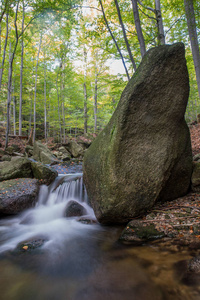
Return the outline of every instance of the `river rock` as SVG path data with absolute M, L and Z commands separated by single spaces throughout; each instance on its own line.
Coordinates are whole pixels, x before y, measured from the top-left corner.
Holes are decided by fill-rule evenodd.
M 86 215 L 87 213 L 86 209 L 79 203 L 76 201 L 71 200 L 71 201 L 68 202 L 66 209 L 65 216 L 68 217 L 76 217 Z
M 84 155 L 84 180 L 90 201 L 99 222 L 104 223 L 124 223 L 138 215 L 142 215 L 158 201 L 165 201 L 177 198 L 186 194 L 189 188 L 192 170 L 192 156 L 189 130 L 184 118 L 189 92 L 189 83 L 184 46 L 181 42 L 173 45 L 165 45 L 153 48 L 147 52 L 138 68 L 123 92 L 118 105 L 109 123 L 94 141 Z
M 34 179 L 26 178 L 19 178 L 21 179 L 16 179 L 8 180 L 1 182 L 0 183 L 0 214 L 7 215 L 20 213 L 26 209 L 34 206 L 36 202 L 39 190 L 39 185 L 38 180 Z
M 12 179 L 17 178 L 22 178 L 24 177 L 29 178 L 33 177 L 31 166 L 31 161 L 28 159 L 24 157 L 25 158 L 17 157 L 12 157 L 11 161 L 8 161 L 0 162 L 0 181 Z
M 71 153 L 72 157 L 77 158 L 83 156 L 84 152 L 83 148 L 75 141 L 73 140 L 71 141 L 70 142 L 68 148 L 69 152 Z
M 121 235 L 119 240 L 122 242 L 135 244 L 138 245 L 139 245 L 145 242 L 162 238 L 166 235 L 165 234 L 162 230 L 159 231 L 156 229 L 154 224 L 146 224 L 139 220 L 132 220 L 132 222 L 131 220 L 123 231 Z
M 36 141 L 35 140 L 33 147 L 33 158 L 37 161 L 41 162 L 45 164 L 51 164 L 57 162 L 58 162 L 56 158 L 47 147 L 40 142 Z
M 55 170 L 41 163 L 37 162 L 31 162 L 31 166 L 33 173 L 34 178 L 41 180 L 43 180 L 43 184 L 44 183 L 48 185 L 53 182 L 58 175 L 58 172 Z

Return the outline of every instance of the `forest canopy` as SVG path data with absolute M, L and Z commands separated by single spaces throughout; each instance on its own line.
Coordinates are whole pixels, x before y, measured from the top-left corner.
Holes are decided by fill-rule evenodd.
M 200 33 L 200 2 L 189 0 L 142 0 L 106 0 L 56 0 L 5 0 L 0 2 L 0 126 L 8 140 L 8 134 L 19 135 L 29 135 L 33 131 L 34 139 L 54 137 L 59 141 L 65 142 L 66 136 L 90 133 L 98 133 L 108 122 L 120 98 L 121 92 L 135 71 L 146 51 L 154 46 L 179 42 L 184 42 L 186 51 L 186 57 L 190 80 L 190 95 L 186 115 L 187 122 L 194 121 L 199 113 L 200 77 L 199 39 Z

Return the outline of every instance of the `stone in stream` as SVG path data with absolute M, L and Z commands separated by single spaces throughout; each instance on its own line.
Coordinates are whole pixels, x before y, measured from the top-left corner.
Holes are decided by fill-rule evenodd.
M 184 45 L 180 42 L 173 45 L 165 45 L 150 49 L 144 57 L 140 65 L 124 90 L 118 105 L 109 123 L 94 141 L 85 154 L 84 161 L 83 175 L 88 195 L 98 221 L 102 223 L 124 223 L 137 216 L 143 214 L 148 210 L 158 201 L 165 201 L 172 200 L 186 194 L 189 188 L 192 170 L 192 156 L 189 130 L 184 118 L 189 94 L 189 80 L 185 57 Z
M 68 202 L 65 213 L 65 217 L 76 217 L 80 216 L 87 215 L 87 211 L 86 210 L 81 204 L 76 201 L 71 200 L 71 201 Z

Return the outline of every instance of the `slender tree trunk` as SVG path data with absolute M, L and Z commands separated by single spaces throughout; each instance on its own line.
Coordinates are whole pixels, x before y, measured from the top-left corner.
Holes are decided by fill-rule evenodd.
M 83 83 L 84 91 L 84 134 L 88 133 L 87 132 L 87 122 L 88 118 L 87 111 L 87 101 L 88 97 L 87 92 L 87 52 L 85 48 L 85 45 L 84 47 L 84 85 Z
M 65 63 L 63 59 L 62 60 L 61 76 L 61 96 L 62 112 L 62 117 L 63 133 L 63 142 L 65 143 L 66 138 L 65 137 L 65 113 L 64 98 L 65 81 L 65 75 L 64 70 L 65 72 Z
M 138 39 L 140 47 L 141 56 L 143 57 L 146 52 L 146 48 L 144 38 L 142 31 L 140 20 L 138 9 L 137 2 L 137 0 L 132 0 L 132 5 L 134 18 L 136 29 Z
M 10 41 L 9 54 L 9 64 L 8 81 L 8 85 L 7 102 L 7 117 L 6 132 L 6 136 L 5 149 L 7 148 L 8 144 L 8 137 L 10 129 L 10 109 L 11 101 L 12 85 L 12 57 L 11 48 L 12 46 Z
M 108 30 L 114 42 L 118 52 L 121 58 L 122 62 L 123 65 L 127 76 L 128 80 L 130 80 L 130 78 L 127 67 L 126 66 L 125 61 L 120 49 L 114 36 L 111 30 L 106 17 L 105 14 L 105 13 L 102 2 L 101 0 L 99 0 L 99 1 L 103 15 L 104 19 L 105 22 Z
M 8 16 L 9 16 L 7 11 L 6 16 L 6 34 L 4 47 L 3 56 L 1 64 L 0 73 L 0 89 L 1 91 L 1 87 L 2 81 L 3 73 L 5 58 L 7 45 L 8 37 L 8 31 L 9 33 L 8 25 L 9 21 Z
M 58 115 L 59 127 L 60 137 L 60 141 L 62 141 L 62 130 L 61 125 L 60 110 L 60 97 L 58 87 L 58 77 L 59 73 L 57 73 L 56 83 L 57 95 L 57 107 Z
M 15 83 L 13 78 L 13 131 L 15 136 L 16 134 L 16 105 L 15 90 Z
M 12 79 L 13 63 L 16 50 L 18 42 L 19 37 L 18 33 L 17 24 L 17 19 L 19 3 L 19 0 L 18 1 L 16 7 L 15 18 L 14 22 L 15 28 L 15 43 L 14 48 L 12 54 L 11 51 L 11 42 L 10 45 L 10 49 L 9 54 L 10 52 L 9 59 L 9 68 L 8 83 L 7 102 L 7 119 L 6 130 L 6 134 L 5 149 L 7 148 L 8 144 L 8 139 L 10 127 L 10 105 L 11 101 L 12 85 Z
M 97 55 L 96 53 L 96 58 L 95 73 L 95 83 L 94 98 L 94 134 L 97 130 L 97 107 L 98 91 L 98 79 L 97 64 Z
M 195 68 L 197 84 L 198 88 L 199 97 L 200 99 L 200 55 L 198 41 L 196 26 L 195 15 L 194 11 L 193 2 L 192 0 L 184 0 L 185 9 L 187 21 L 188 30 L 190 39 L 190 41 L 192 52 L 193 59 Z
M 165 43 L 165 37 L 163 25 L 161 10 L 160 4 L 160 0 L 155 0 L 155 11 L 157 22 L 158 38 L 158 45 L 164 45 Z
M 24 46 L 23 35 L 22 33 L 21 45 L 21 59 L 20 76 L 20 91 L 19 108 L 19 135 L 22 135 L 22 97 L 23 81 L 23 67 L 24 51 Z M 22 26 L 22 32 L 24 31 L 24 19 L 25 15 L 24 4 L 24 0 L 23 3 L 23 9 Z
M 128 40 L 126 33 L 125 27 L 122 19 L 120 10 L 118 2 L 118 0 L 115 0 L 116 10 L 117 8 L 118 17 L 122 30 L 124 39 L 126 46 L 129 56 L 131 62 L 134 70 L 136 70 L 136 65 L 132 54 Z
M 47 103 L 46 98 L 46 57 L 45 48 L 44 51 L 44 124 L 45 140 L 47 144 L 47 105 L 46 101 Z
M 35 82 L 34 97 L 34 116 L 33 116 L 34 118 L 33 123 L 34 121 L 33 137 L 33 142 L 35 141 L 36 135 L 36 101 L 37 85 L 37 76 L 39 61 L 39 57 L 41 48 L 42 40 L 42 35 L 41 33 L 40 39 L 38 51 L 36 61 L 36 65 L 35 78 Z

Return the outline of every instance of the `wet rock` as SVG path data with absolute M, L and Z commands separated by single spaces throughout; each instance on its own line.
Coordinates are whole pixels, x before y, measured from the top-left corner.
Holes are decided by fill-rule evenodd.
M 124 90 L 118 105 L 109 123 L 93 142 L 84 155 L 84 166 L 83 170 L 84 180 L 90 201 L 98 221 L 105 224 L 114 223 L 124 223 L 137 216 L 143 214 L 158 201 L 166 201 L 175 199 L 186 194 L 189 188 L 192 170 L 192 155 L 189 130 L 184 118 L 189 92 L 189 83 L 184 46 L 181 42 L 170 46 L 166 45 L 150 49 L 144 57 L 140 65 Z
M 0 182 L 0 214 L 6 215 L 10 215 L 19 213 L 23 211 L 28 208 L 33 207 L 36 203 L 39 190 L 39 184 L 38 180 L 34 179 L 24 178 L 22 179 L 16 179 Z
M 165 233 L 161 231 L 159 231 L 155 228 L 154 224 L 145 224 L 141 222 L 143 221 L 137 220 L 132 220 L 134 221 L 130 221 L 122 233 L 119 240 L 122 242 L 130 242 L 136 244 L 141 244 L 147 241 L 159 239 L 164 237 L 165 235 Z
M 43 184 L 44 183 L 48 185 L 53 182 L 58 175 L 58 172 L 55 170 L 41 163 L 37 162 L 31 162 L 31 166 L 33 173 L 34 178 L 41 180 L 43 180 Z
M 51 164 L 56 162 L 57 164 L 58 160 L 56 158 L 47 147 L 40 142 L 36 141 L 35 140 L 33 147 L 33 158 L 37 161 L 41 162 L 45 164 Z
M 84 224 L 92 224 L 90 225 L 97 224 L 98 223 L 96 219 L 93 219 L 81 217 L 81 219 L 80 217 L 77 221 Z
M 36 238 L 26 241 L 24 241 L 18 244 L 15 250 L 15 251 L 26 252 L 28 251 L 29 252 L 42 247 L 47 240 L 48 239 L 40 238 Z
M 76 201 L 70 200 L 72 201 L 69 201 L 66 208 L 65 217 L 76 217 L 86 215 L 87 213 L 86 209 L 79 203 Z
M 12 179 L 17 178 L 32 178 L 33 176 L 31 166 L 31 162 L 30 160 L 26 158 L 16 157 L 12 157 L 11 161 L 1 162 L 0 163 L 0 181 Z

